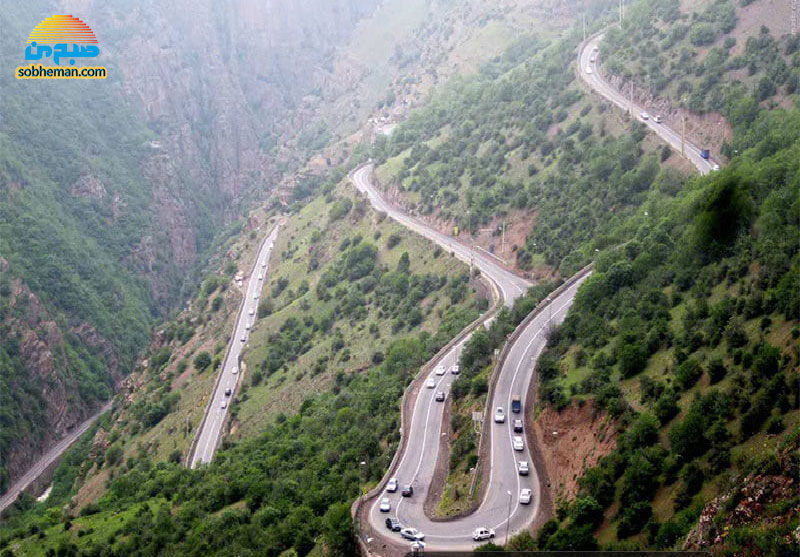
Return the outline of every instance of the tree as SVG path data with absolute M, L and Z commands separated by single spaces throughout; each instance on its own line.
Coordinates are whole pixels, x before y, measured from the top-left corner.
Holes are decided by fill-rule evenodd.
M 656 417 L 649 413 L 644 413 L 639 416 L 630 429 L 627 434 L 627 440 L 630 444 L 632 448 L 641 448 L 653 445 L 658 440 L 659 430 L 659 421 Z
M 323 517 L 322 522 L 322 531 L 325 538 L 329 555 L 336 557 L 348 557 L 352 555 L 357 555 L 359 551 L 356 543 L 349 505 L 345 503 L 334 503 L 327 511 Z
M 106 451 L 105 456 L 105 462 L 107 465 L 112 467 L 115 466 L 120 462 L 123 455 L 123 451 L 121 447 L 115 444 L 110 446 Z
M 257 314 L 259 319 L 262 319 L 270 315 L 273 311 L 273 304 L 271 300 L 267 299 L 262 299 L 258 306 Z
M 648 355 L 646 349 L 641 342 L 635 342 L 627 344 L 620 350 L 619 359 L 620 372 L 624 378 L 628 378 L 640 372 L 644 368 L 647 363 Z
M 649 502 L 641 501 L 624 507 L 620 515 L 617 531 L 618 538 L 625 538 L 639 533 L 652 516 L 652 506 Z
M 704 417 L 696 409 L 691 409 L 684 420 L 680 423 L 673 426 L 669 433 L 670 446 L 673 452 L 681 457 L 685 460 L 690 460 L 701 455 L 706 451 L 708 447 L 705 435 L 706 425 Z
M 693 226 L 693 243 L 698 254 L 706 261 L 712 260 L 725 253 L 744 227 L 748 225 L 754 212 L 754 205 L 746 186 L 738 174 L 730 171 L 716 174 L 706 195 L 698 207 Z
M 598 549 L 597 541 L 594 536 L 592 526 L 588 525 L 579 525 L 571 524 L 565 528 L 560 529 L 548 539 L 543 549 L 551 551 L 592 551 Z
M 580 525 L 589 525 L 596 527 L 603 521 L 603 509 L 599 503 L 591 496 L 577 498 L 570 508 L 570 515 L 574 523 Z
M 409 257 L 408 252 L 403 252 L 398 262 L 397 271 L 401 273 L 408 273 L 410 269 L 410 261 Z
M 195 369 L 201 372 L 205 370 L 210 365 L 212 361 L 211 356 L 208 352 L 204 351 L 198 354 L 194 359 L 193 364 Z

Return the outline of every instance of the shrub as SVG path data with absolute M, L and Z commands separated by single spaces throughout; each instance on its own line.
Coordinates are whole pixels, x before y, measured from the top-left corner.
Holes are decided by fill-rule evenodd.
M 198 354 L 194 359 L 193 364 L 195 369 L 201 372 L 205 370 L 210 365 L 212 361 L 211 356 L 208 352 L 204 351 Z

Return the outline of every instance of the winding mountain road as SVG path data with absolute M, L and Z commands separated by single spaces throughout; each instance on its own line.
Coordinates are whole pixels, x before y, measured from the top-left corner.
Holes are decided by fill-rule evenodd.
M 532 283 L 499 265 L 491 256 L 473 249 L 454 238 L 431 228 L 417 219 L 402 212 L 398 209 L 388 204 L 372 185 L 371 178 L 373 170 L 372 165 L 367 165 L 353 172 L 352 179 L 358 190 L 365 194 L 375 209 L 385 213 L 394 220 L 420 235 L 427 238 L 448 251 L 454 253 L 457 258 L 469 264 L 470 261 L 492 280 L 496 283 L 502 294 L 505 303 L 510 307 L 515 299 L 526 292 Z
M 368 503 L 369 522 L 373 531 L 395 543 L 401 542 L 400 536 L 387 530 L 384 523 L 388 516 L 396 517 L 405 526 L 421 530 L 430 549 L 445 550 L 468 550 L 473 548 L 472 531 L 479 527 L 495 529 L 498 541 L 504 541 L 506 531 L 513 534 L 527 527 L 537 514 L 541 498 L 539 477 L 525 441 L 523 451 L 515 451 L 511 445 L 514 435 L 512 427 L 514 418 L 522 418 L 522 414 L 510 413 L 511 397 L 516 394 L 521 396 L 523 405 L 534 403 L 525 399 L 535 363 L 546 343 L 546 333 L 550 325 L 560 323 L 564 318 L 585 275 L 560 293 L 524 327 L 510 349 L 499 374 L 493 396 L 488 406 L 491 415 L 497 406 L 502 406 L 507 414 L 506 423 L 492 423 L 487 441 L 490 445 L 490 475 L 485 498 L 474 513 L 452 521 L 433 521 L 425 514 L 424 504 L 439 456 L 445 404 L 435 401 L 435 392 L 444 391 L 449 396 L 453 382 L 459 379 L 450 373 L 450 368 L 457 360 L 466 338 L 446 353 L 434 367 L 443 366 L 447 373 L 438 376 L 433 370 L 430 376 L 435 382 L 435 388 L 422 388 L 415 401 L 406 446 L 392 475 L 398 479 L 400 486 L 413 485 L 414 495 L 404 499 L 400 493 L 382 493 Z M 485 276 L 497 284 L 506 304 L 510 305 L 532 285 L 528 281 L 503 268 L 487 256 L 472 253 L 468 247 L 390 206 L 377 190 L 371 180 L 373 168 L 369 164 L 351 174 L 356 187 L 366 195 L 374 207 L 414 231 L 430 239 L 466 262 L 471 259 Z M 528 506 L 519 503 L 520 489 L 532 489 L 534 497 Z M 518 461 L 528 461 L 531 475 L 521 477 L 517 471 Z M 387 513 L 379 511 L 380 499 L 389 497 L 392 510 Z
M 635 118 L 650 129 L 680 154 L 681 148 L 681 134 L 673 130 L 663 123 L 656 123 L 651 115 L 646 121 L 642 116 L 645 109 L 632 102 L 603 78 L 599 70 L 598 58 L 602 53 L 600 46 L 604 35 L 601 33 L 587 40 L 579 51 L 578 60 L 579 75 L 594 90 L 624 111 L 630 110 Z M 707 174 L 715 169 L 717 165 L 714 161 L 705 159 L 700 156 L 700 148 L 686 140 L 685 145 L 685 156 L 697 169 L 702 174 Z
M 224 423 L 227 416 L 228 406 L 236 389 L 239 377 L 238 369 L 240 355 L 249 337 L 250 330 L 256 319 L 259 300 L 266 276 L 271 252 L 280 227 L 282 223 L 278 222 L 262 243 L 248 280 L 245 294 L 240 306 L 235 327 L 213 392 L 210 399 L 194 445 L 194 450 L 189 463 L 193 469 L 203 463 L 211 462 L 221 437 Z

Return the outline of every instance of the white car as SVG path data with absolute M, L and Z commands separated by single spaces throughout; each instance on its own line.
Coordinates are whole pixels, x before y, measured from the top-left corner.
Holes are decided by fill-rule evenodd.
M 251 325 L 248 321 L 245 326 L 245 329 L 248 330 L 250 329 Z
M 238 374 L 238 367 L 234 366 L 232 370 L 232 374 Z
M 719 171 L 720 169 L 720 167 L 717 163 L 713 164 L 712 169 L 714 171 Z
M 444 402 L 446 398 L 446 395 L 444 391 L 438 391 L 435 396 L 435 400 L 438 402 Z
M 520 504 L 530 504 L 532 497 L 532 490 L 528 488 L 520 490 L 519 501 Z
M 654 118 L 654 122 L 658 124 L 661 124 L 663 120 L 662 121 L 662 117 L 660 115 L 656 115 Z
M 227 400 L 223 399 L 220 405 L 221 408 L 223 409 L 227 408 Z
M 458 363 L 455 363 L 451 368 L 451 374 L 456 375 L 458 375 L 460 372 L 460 368 Z
M 398 488 L 398 482 L 397 478 L 393 477 L 394 478 L 390 478 L 386 486 L 386 491 L 392 493 L 396 492 Z
M 497 407 L 494 415 L 494 419 L 495 423 L 504 423 L 505 421 L 505 416 L 504 411 L 502 407 Z
M 646 112 L 642 112 L 640 115 L 643 121 L 644 119 L 645 121 L 649 119 L 649 114 Z
M 596 45 L 593 47 L 593 51 L 597 52 L 599 51 L 599 47 L 600 46 Z
M 246 334 L 245 334 L 241 337 L 240 341 L 244 343 L 245 341 L 246 343 L 247 336 L 246 338 Z
M 523 440 L 521 436 L 514 436 L 512 441 L 513 449 L 516 451 L 523 451 L 524 446 L 523 444 Z
M 255 314 L 255 310 L 254 309 L 250 309 L 248 313 L 251 317 L 252 316 Z
M 529 465 L 527 461 L 520 461 L 518 464 L 518 469 L 519 475 L 523 476 L 527 476 L 529 473 Z
M 385 497 L 381 499 L 380 506 L 380 511 L 383 512 L 388 512 L 391 510 L 391 506 L 390 501 L 388 497 Z
M 435 388 L 436 384 L 436 380 L 435 382 L 434 378 L 429 378 L 426 382 L 426 387 L 430 389 L 431 389 Z
M 414 551 L 419 552 L 419 550 L 424 550 L 426 546 L 425 542 L 419 541 L 415 541 L 410 544 L 410 548 Z
M 401 530 L 401 536 L 407 539 L 414 541 L 419 541 L 424 540 L 424 534 L 415 528 L 405 528 Z
M 590 62 L 594 63 L 596 60 L 595 56 L 591 56 L 593 57 L 590 57 Z
M 479 528 L 481 527 L 475 529 L 472 533 L 472 539 L 475 541 L 483 541 L 491 539 L 495 537 L 495 533 L 494 530 L 486 528 Z
M 438 376 L 441 376 L 445 374 L 446 372 L 444 366 L 440 365 L 438 365 L 435 370 L 435 374 Z
M 259 281 L 263 280 L 263 275 L 261 274 L 258 275 L 258 279 Z
M 593 73 L 592 68 L 587 66 L 585 71 L 587 74 L 591 74 Z
M 260 297 L 260 293 L 258 292 L 256 292 L 253 297 L 254 300 L 256 300 Z

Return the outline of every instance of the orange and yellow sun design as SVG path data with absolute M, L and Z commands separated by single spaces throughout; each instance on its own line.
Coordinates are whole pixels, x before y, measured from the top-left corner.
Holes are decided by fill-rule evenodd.
M 33 29 L 28 38 L 28 43 L 36 42 L 39 43 L 91 43 L 95 44 L 98 42 L 91 28 L 78 18 L 68 15 L 54 15 L 45 19 L 41 22 Z

